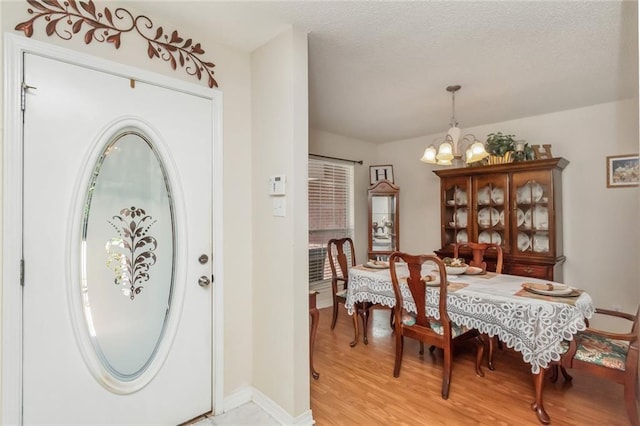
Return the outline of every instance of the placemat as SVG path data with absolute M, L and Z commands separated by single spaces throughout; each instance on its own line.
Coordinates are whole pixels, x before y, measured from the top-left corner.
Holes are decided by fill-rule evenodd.
M 450 292 L 454 292 L 463 288 L 467 287 L 470 284 L 459 282 L 449 282 L 448 289 L 447 291 Z
M 559 302 L 569 304 L 575 306 L 577 300 L 584 290 L 574 289 L 574 295 L 576 291 L 579 295 L 575 296 L 568 297 L 564 296 L 550 296 L 532 293 L 528 291 L 523 288 L 514 294 L 517 296 L 530 298 L 539 300 L 543 300 L 553 302 Z

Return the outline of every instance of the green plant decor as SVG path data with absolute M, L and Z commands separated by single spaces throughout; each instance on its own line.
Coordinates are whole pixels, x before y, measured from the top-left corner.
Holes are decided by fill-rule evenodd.
M 515 151 L 515 136 L 502 134 L 500 131 L 496 133 L 491 133 L 487 136 L 486 147 L 486 151 L 491 155 L 503 157 L 510 151 Z

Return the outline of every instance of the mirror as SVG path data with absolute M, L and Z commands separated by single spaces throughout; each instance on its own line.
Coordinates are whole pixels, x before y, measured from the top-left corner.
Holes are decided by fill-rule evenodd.
M 368 191 L 369 217 L 369 247 L 368 251 L 369 259 L 385 259 L 393 252 L 399 250 L 399 187 L 387 180 L 381 180 L 371 185 Z

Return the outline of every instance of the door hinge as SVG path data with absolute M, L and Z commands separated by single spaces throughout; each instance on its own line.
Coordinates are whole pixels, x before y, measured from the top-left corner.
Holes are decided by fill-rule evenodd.
M 21 259 L 20 262 L 20 286 L 24 287 L 24 259 Z
M 22 82 L 21 87 L 21 111 L 25 112 L 26 98 L 26 93 L 28 89 L 36 89 L 36 87 L 27 85 L 26 83 Z

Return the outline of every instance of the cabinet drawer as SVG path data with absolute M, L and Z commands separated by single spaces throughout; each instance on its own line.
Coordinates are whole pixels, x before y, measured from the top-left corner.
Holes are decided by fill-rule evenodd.
M 509 265 L 505 265 L 506 267 L 504 272 L 513 275 L 525 276 L 530 277 L 542 279 L 553 280 L 553 266 L 538 265 L 520 264 L 511 264 Z

